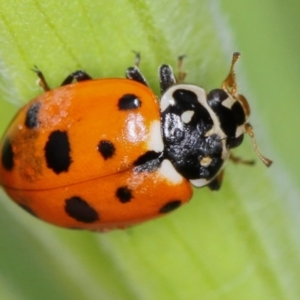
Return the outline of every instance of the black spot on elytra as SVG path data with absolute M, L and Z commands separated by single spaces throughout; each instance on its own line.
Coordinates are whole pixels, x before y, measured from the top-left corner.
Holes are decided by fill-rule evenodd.
M 116 191 L 116 196 L 119 200 L 122 203 L 126 203 L 128 202 L 133 198 L 131 190 L 126 186 L 122 186 L 124 187 L 119 187 Z
M 33 216 L 37 217 L 37 216 L 31 208 L 24 204 L 20 204 L 19 202 L 19 206 L 27 212 Z
M 68 215 L 78 221 L 86 223 L 92 223 L 98 220 L 99 216 L 96 210 L 89 205 L 86 201 L 81 198 L 77 196 L 74 196 L 70 198 L 65 200 L 65 210 Z
M 37 103 L 32 104 L 29 108 L 26 113 L 25 124 L 26 127 L 30 129 L 32 129 L 38 127 L 39 123 L 38 119 L 38 115 L 41 105 L 38 101 Z
M 135 109 L 141 106 L 141 101 L 136 95 L 132 94 L 124 94 L 119 100 L 118 106 L 120 110 L 126 110 Z
M 181 206 L 181 201 L 179 200 L 173 200 L 168 202 L 160 208 L 159 213 L 168 213 L 176 209 Z
M 113 143 L 107 140 L 103 140 L 99 142 L 98 146 L 98 150 L 105 160 L 112 157 L 114 155 L 115 151 L 115 147 L 114 147 Z
M 1 156 L 1 161 L 3 166 L 7 171 L 11 171 L 13 169 L 14 165 L 14 155 L 12 145 L 9 138 L 6 138 L 6 139 L 3 144 Z
M 52 131 L 44 148 L 45 152 L 45 156 L 48 168 L 52 169 L 56 174 L 63 172 L 67 172 L 69 167 L 72 162 L 70 154 L 71 150 L 67 132 L 58 130 L 53 132 Z

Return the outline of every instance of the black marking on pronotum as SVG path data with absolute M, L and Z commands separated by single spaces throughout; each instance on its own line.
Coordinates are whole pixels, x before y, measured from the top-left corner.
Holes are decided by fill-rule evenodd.
M 127 110 L 136 109 L 140 107 L 142 102 L 141 101 L 136 95 L 132 94 L 124 94 L 119 100 L 118 106 L 120 110 Z
M 173 93 L 173 95 L 172 95 L 176 102 L 177 103 L 179 104 L 182 110 L 183 111 L 188 110 L 192 110 L 199 105 L 198 98 L 196 94 L 192 91 L 184 89 L 176 89 Z
M 179 200 L 173 200 L 168 202 L 159 209 L 159 213 L 164 213 L 162 214 L 168 213 L 180 207 L 181 203 L 181 201 Z
M 26 127 L 30 129 L 37 128 L 39 125 L 38 116 L 41 105 L 41 103 L 37 102 L 35 103 L 33 103 L 29 108 L 26 113 L 25 124 Z
M 58 130 L 50 133 L 49 137 L 44 149 L 45 151 L 45 155 L 47 166 L 51 169 L 57 174 L 68 171 L 69 167 L 72 162 L 70 154 L 71 150 L 67 132 Z
M 209 92 L 207 96 L 207 101 L 210 106 L 213 107 L 216 105 L 220 104 L 224 101 L 229 97 L 231 97 L 222 89 L 214 89 Z
M 107 140 L 101 140 L 98 145 L 98 150 L 102 156 L 105 160 L 112 157 L 114 154 L 116 149 L 113 143 Z
M 133 197 L 132 195 L 132 191 L 126 186 L 121 186 L 123 187 L 119 187 L 116 191 L 116 196 L 119 200 L 122 203 L 126 203 L 130 201 Z
M 14 165 L 14 155 L 13 148 L 11 142 L 9 138 L 6 138 L 5 142 L 4 140 L 1 156 L 1 161 L 3 166 L 7 171 L 11 171 L 13 169 Z
M 99 220 L 99 216 L 96 210 L 88 204 L 88 202 L 82 199 L 82 198 L 78 196 L 74 196 L 70 198 L 65 200 L 65 210 L 68 215 L 78 221 L 85 223 L 92 223 L 98 220 Z

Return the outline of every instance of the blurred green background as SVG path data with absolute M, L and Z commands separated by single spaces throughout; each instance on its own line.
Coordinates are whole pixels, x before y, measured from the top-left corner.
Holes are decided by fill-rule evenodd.
M 188 54 L 184 66 L 188 73 L 187 81 L 198 84 L 209 90 L 218 86 L 227 74 L 232 52 L 237 50 L 243 53 L 236 71 L 240 91 L 247 96 L 252 108 L 252 121 L 261 151 L 275 162 L 269 170 L 259 162 L 253 167 L 229 164 L 221 192 L 213 193 L 205 189 L 198 190 L 189 204 L 166 217 L 123 231 L 112 232 L 104 235 L 85 232 L 75 232 L 53 227 L 29 216 L 8 200 L 2 190 L 0 194 L 0 299 L 199 299 L 203 300 L 226 299 L 300 299 L 299 170 L 298 112 L 300 107 L 298 99 L 300 23 L 299 19 L 300 7 L 297 1 L 238 1 L 228 0 L 149 1 L 119 0 L 114 2 L 81 0 L 69 2 L 18 0 L 11 2 L 0 0 L 0 130 L 2 133 L 19 107 L 42 92 L 35 84 L 36 77 L 30 70 L 35 63 L 43 70 L 51 86 L 58 86 L 67 74 L 81 67 L 95 77 L 122 77 L 126 68 L 134 62 L 131 50 L 142 51 L 142 70 L 157 92 L 157 67 L 164 62 L 175 66 L 177 54 Z M 256 157 L 248 138 L 237 154 L 250 159 Z

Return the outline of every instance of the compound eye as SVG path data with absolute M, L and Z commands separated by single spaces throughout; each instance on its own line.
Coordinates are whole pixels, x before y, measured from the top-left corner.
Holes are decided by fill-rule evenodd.
M 238 147 L 242 142 L 244 137 L 244 134 L 241 134 L 240 136 L 232 138 L 228 138 L 227 141 L 227 147 L 230 149 Z

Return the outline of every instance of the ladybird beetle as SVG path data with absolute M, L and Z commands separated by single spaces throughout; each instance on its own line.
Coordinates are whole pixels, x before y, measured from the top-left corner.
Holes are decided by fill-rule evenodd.
M 183 57 L 179 58 L 177 82 L 171 67 L 163 64 L 159 69 L 161 95 L 159 103 L 138 67 L 139 55 L 137 57 L 136 65 L 127 69 L 126 78 L 102 79 L 92 80 L 88 74 L 80 70 L 69 75 L 63 82 L 61 87 L 50 90 L 42 72 L 35 68 L 39 81 L 45 93 L 31 101 L 18 112 L 4 135 L 0 145 L 1 160 L 0 165 L 0 182 L 9 196 L 24 209 L 39 218 L 62 227 L 103 231 L 118 228 L 124 228 L 165 214 L 179 207 L 192 197 L 192 186 L 199 187 L 207 186 L 214 191 L 220 188 L 224 164 L 230 158 L 236 161 L 242 161 L 231 155 L 231 149 L 240 145 L 246 132 L 252 139 L 255 151 L 263 162 L 269 167 L 271 161 L 260 154 L 255 142 L 252 128 L 248 122 L 250 108 L 245 97 L 237 93 L 234 67 L 240 53 L 234 53 L 229 74 L 224 81 L 221 89 L 214 89 L 207 94 L 202 87 L 182 83 L 186 74 L 180 70 Z

